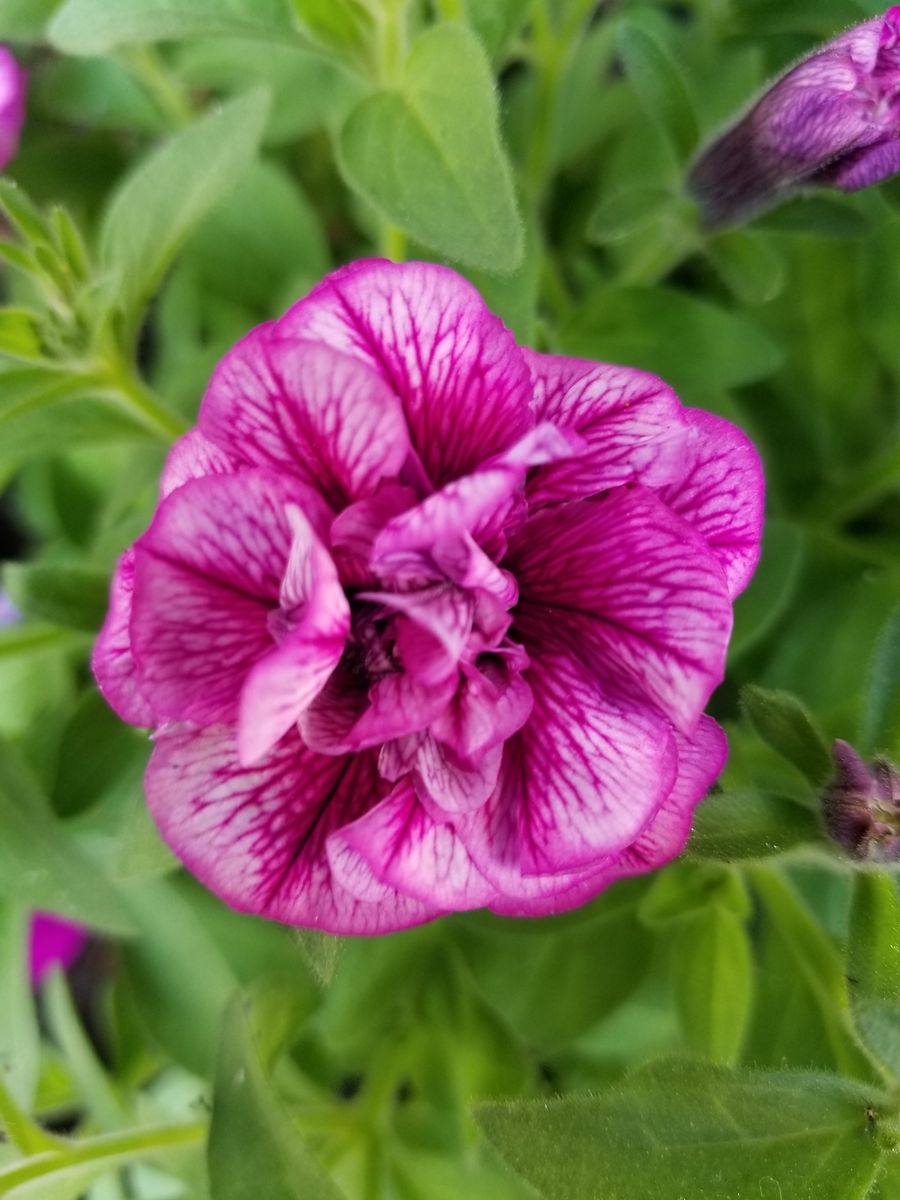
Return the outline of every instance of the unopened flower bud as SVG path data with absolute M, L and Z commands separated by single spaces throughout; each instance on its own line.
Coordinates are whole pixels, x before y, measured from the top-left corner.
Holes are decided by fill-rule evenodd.
M 834 743 L 835 777 L 826 789 L 822 798 L 824 820 L 830 836 L 856 859 L 874 862 L 900 862 L 900 772 L 885 759 L 876 759 L 868 765 L 849 743 L 839 740 Z
M 894 5 L 882 15 L 857 25 L 813 53 L 776 80 L 750 109 L 700 153 L 690 172 L 688 186 L 700 207 L 704 223 L 711 228 L 728 226 L 806 186 L 828 186 L 854 192 L 900 172 L 900 6 Z

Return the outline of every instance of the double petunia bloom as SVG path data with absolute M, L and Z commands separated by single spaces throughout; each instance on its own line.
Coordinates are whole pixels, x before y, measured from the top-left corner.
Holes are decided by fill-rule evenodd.
M 818 49 L 775 82 L 743 117 L 702 151 L 692 169 L 688 183 L 708 224 L 714 226 L 731 224 L 807 185 L 828 186 L 850 191 L 867 187 L 900 172 L 900 6 L 892 6 L 883 15 L 862 23 Z
M 540 354 L 521 348 L 468 282 L 439 265 L 363 261 L 335 273 L 276 322 L 256 328 L 220 362 L 203 400 L 197 425 L 169 454 L 153 524 L 120 561 L 93 666 L 103 694 L 125 721 L 157 731 L 145 787 L 162 834 L 191 871 L 232 906 L 288 922 L 365 935 L 408 926 L 447 911 L 485 906 L 507 914 L 548 914 L 580 904 L 617 878 L 656 867 L 683 848 L 694 807 L 723 766 L 725 737 L 702 710 L 723 673 L 735 595 L 746 585 L 757 559 L 764 497 L 760 463 L 746 436 L 719 417 L 684 408 L 664 382 L 638 370 Z

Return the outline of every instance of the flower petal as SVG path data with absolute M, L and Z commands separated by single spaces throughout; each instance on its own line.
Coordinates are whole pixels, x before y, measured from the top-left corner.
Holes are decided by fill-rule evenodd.
M 260 471 L 246 471 L 237 476 L 212 476 L 187 482 L 163 501 L 148 532 L 136 544 L 135 588 L 131 632 L 140 685 L 159 719 L 188 720 L 203 724 L 234 719 L 240 690 L 248 669 L 274 646 L 267 618 L 278 606 L 279 592 L 291 545 L 291 532 L 286 509 L 299 500 L 288 479 Z
M 496 792 L 482 809 L 459 820 L 458 830 L 481 870 L 503 892 L 509 887 L 509 876 L 553 874 L 585 867 L 628 846 L 654 815 L 673 784 L 676 757 L 668 722 L 649 707 L 624 696 L 549 634 L 540 648 L 530 647 L 533 662 L 526 675 L 534 696 L 534 708 L 528 723 L 507 745 Z
M 341 659 L 350 625 L 350 610 L 332 559 L 296 506 L 287 505 L 287 515 L 294 535 L 281 592 L 281 622 L 286 627 L 282 643 L 252 666 L 241 693 L 238 721 L 238 748 L 240 761 L 247 766 L 263 757 L 297 720 L 323 687 Z
M 532 712 L 534 700 L 530 686 L 519 671 L 513 669 L 499 656 L 485 655 L 465 673 L 452 700 L 430 727 L 434 736 L 450 748 L 462 762 L 474 763 L 489 750 L 504 742 L 524 725 Z
M 659 496 L 674 511 L 699 530 L 723 568 L 731 599 L 740 594 L 751 578 L 759 557 L 764 511 L 764 475 L 759 456 L 749 438 L 731 422 L 700 410 L 688 410 L 692 435 L 686 456 L 687 469 L 682 480 L 660 490 Z
M 655 816 L 631 846 L 617 856 L 601 860 L 595 865 L 573 874 L 523 877 L 521 881 L 510 881 L 511 893 L 494 899 L 489 908 L 500 914 L 512 916 L 548 916 L 580 906 L 619 879 L 657 869 L 678 855 L 683 849 L 689 835 L 692 813 L 720 772 L 727 754 L 727 746 L 723 732 L 709 717 L 703 717 L 692 741 L 675 734 L 678 751 L 678 773 L 671 791 Z
M 657 377 L 634 368 L 604 364 L 524 350 L 525 357 L 533 376 L 536 419 L 578 434 L 584 443 L 581 453 L 570 459 L 537 468 L 527 482 L 530 504 L 581 498 L 635 481 L 654 488 L 678 479 L 683 472 L 683 456 L 688 430 L 681 403 L 670 387 Z
M 336 880 L 327 859 L 326 844 L 330 834 L 358 818 L 378 798 L 380 785 L 373 755 L 330 758 L 311 753 L 291 733 L 260 763 L 249 768 L 239 764 L 233 728 L 215 727 L 203 730 L 163 732 L 158 738 L 145 780 L 149 807 L 166 841 L 196 877 L 232 907 L 283 922 L 314 927 L 338 934 L 375 934 L 406 927 L 434 917 L 438 911 L 389 889 L 378 888 L 378 903 L 362 903 Z
M 409 781 L 403 781 L 373 809 L 332 836 L 329 845 L 330 858 L 337 875 L 341 877 L 355 866 L 346 856 L 350 851 L 366 862 L 374 874 L 387 885 L 427 905 L 445 909 L 461 910 L 482 907 L 496 897 L 496 891 L 480 873 L 451 825 L 436 821 L 419 802 Z
M 233 474 L 247 464 L 235 456 L 234 452 L 227 452 L 204 436 L 198 429 L 193 429 L 178 439 L 173 445 L 166 459 L 160 483 L 160 494 L 163 499 L 177 488 L 190 480 L 218 474 Z
M 601 674 L 614 673 L 625 691 L 636 687 L 685 733 L 691 734 L 714 687 L 721 681 L 733 615 L 723 571 L 701 535 L 653 494 L 638 486 L 613 491 L 607 498 L 540 510 L 528 521 L 511 548 L 508 563 L 520 583 L 520 597 L 514 624 L 529 653 L 549 635 L 565 636 L 572 652 L 592 662 Z
M 278 336 L 277 328 L 267 324 L 252 331 L 227 354 L 215 371 L 202 404 L 198 426 L 209 439 L 223 446 L 237 445 L 250 463 L 286 471 L 321 492 L 335 510 L 373 493 L 382 479 L 392 479 L 400 472 L 409 452 L 409 438 L 400 402 L 374 367 L 320 343 Z
M 318 341 L 359 359 L 377 371 L 402 402 L 412 442 L 434 487 L 472 471 L 489 456 L 504 450 L 532 426 L 530 374 L 510 332 L 489 311 L 475 288 L 450 269 L 427 263 L 394 264 L 375 260 L 357 263 L 333 274 L 279 320 L 278 335 Z
M 91 666 L 100 691 L 114 712 L 125 722 L 140 727 L 151 727 L 154 723 L 153 712 L 140 687 L 132 651 L 130 629 L 135 567 L 134 549 L 127 549 L 120 558 L 111 580 L 108 612 L 93 648 Z

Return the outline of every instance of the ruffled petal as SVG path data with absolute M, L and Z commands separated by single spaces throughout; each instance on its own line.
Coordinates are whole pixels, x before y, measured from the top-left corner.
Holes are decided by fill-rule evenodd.
M 439 915 L 437 910 L 372 881 L 378 903 L 362 902 L 335 878 L 325 849 L 330 835 L 355 820 L 378 799 L 380 785 L 373 755 L 327 758 L 306 750 L 295 735 L 289 735 L 260 763 L 250 768 L 239 764 L 234 729 L 215 727 L 203 730 L 163 732 L 158 738 L 145 780 L 149 807 L 166 841 L 194 875 L 233 908 L 284 922 L 318 928 L 337 934 L 376 934 L 407 927 Z
M 733 615 L 724 573 L 701 535 L 652 493 L 638 486 L 615 490 L 607 498 L 544 509 L 533 515 L 516 539 L 507 561 L 519 582 L 520 598 L 514 625 L 529 652 L 550 636 L 565 637 L 573 654 L 589 660 L 601 675 L 614 674 L 625 691 L 636 689 L 658 707 L 684 732 L 690 736 L 710 695 L 722 678 Z
M 432 485 L 438 487 L 475 469 L 490 456 L 504 450 L 533 425 L 530 376 L 522 354 L 508 330 L 489 311 L 475 288 L 450 269 L 427 263 L 394 264 L 375 260 L 355 264 L 332 275 L 277 322 L 279 335 L 320 342 L 356 358 L 376 370 L 402 402 L 412 441 Z
M 228 452 L 209 440 L 197 429 L 193 429 L 174 443 L 166 459 L 160 483 L 161 498 L 167 497 L 170 493 L 190 480 L 218 474 L 232 474 L 248 464 L 232 451 Z
M 677 775 L 669 794 L 655 815 L 630 846 L 619 854 L 601 859 L 582 870 L 569 873 L 525 876 L 510 869 L 492 876 L 500 894 L 488 903 L 496 913 L 511 916 L 550 916 L 582 905 L 619 879 L 657 869 L 678 855 L 683 849 L 689 835 L 692 812 L 721 772 L 727 753 L 727 744 L 722 730 L 709 717 L 703 717 L 692 740 L 673 733 L 677 752 Z
M 237 476 L 214 476 L 192 480 L 174 491 L 160 506 L 149 530 L 136 545 L 135 585 L 131 632 L 140 685 L 158 719 L 185 720 L 206 724 L 235 719 L 240 691 L 249 668 L 274 646 L 268 615 L 278 609 L 281 583 L 289 555 L 292 535 L 286 509 L 300 502 L 289 480 L 262 471 L 246 471 Z
M 675 512 L 699 530 L 723 568 L 730 595 L 733 599 L 746 587 L 758 562 L 764 514 L 765 486 L 762 465 L 758 454 L 748 437 L 729 421 L 699 410 L 687 410 L 691 425 L 691 438 L 686 457 L 687 469 L 682 480 L 659 491 L 660 498 Z
M 502 879 L 511 871 L 514 876 L 560 873 L 587 866 L 628 846 L 652 818 L 671 788 L 675 770 L 675 753 L 668 722 L 646 705 L 627 698 L 594 673 L 564 645 L 549 638 L 540 649 L 532 648 L 532 663 L 526 675 L 534 696 L 533 713 L 521 732 L 508 742 L 496 791 L 482 809 L 459 821 L 458 830 L 482 872 L 503 891 Z
M 154 723 L 154 714 L 147 699 L 143 694 L 137 677 L 131 642 L 130 627 L 134 584 L 135 560 L 134 549 L 129 549 L 120 557 L 111 580 L 108 612 L 93 648 L 91 666 L 101 694 L 116 714 L 125 722 L 140 727 L 151 727 Z
M 525 358 L 532 372 L 536 420 L 550 422 L 561 430 L 577 433 L 584 443 L 582 451 L 571 459 L 539 467 L 528 480 L 529 504 L 576 499 L 634 482 L 657 488 L 682 476 L 688 428 L 681 403 L 670 387 L 657 377 L 634 368 L 608 365 L 524 350 Z
M 341 659 L 350 625 L 350 609 L 332 559 L 299 510 L 289 504 L 286 512 L 294 535 L 281 592 L 280 645 L 252 666 L 241 693 L 238 721 L 238 746 L 240 759 L 246 766 L 258 760 L 286 733 L 321 690 Z
M 479 871 L 451 825 L 435 820 L 420 803 L 409 781 L 403 781 L 376 807 L 332 836 L 329 847 L 331 861 L 338 877 L 353 871 L 356 862 L 347 858 L 348 851 L 365 861 L 374 875 L 386 885 L 425 904 L 443 909 L 461 910 L 482 907 L 496 897 L 496 891 Z
M 261 326 L 251 332 L 226 355 L 214 373 L 200 410 L 199 427 L 211 441 L 223 446 L 237 446 L 250 463 L 289 472 L 322 494 L 335 511 L 374 492 L 381 481 L 397 477 L 409 453 L 409 438 L 400 401 L 377 371 L 366 363 L 323 344 L 279 336 L 272 326 Z

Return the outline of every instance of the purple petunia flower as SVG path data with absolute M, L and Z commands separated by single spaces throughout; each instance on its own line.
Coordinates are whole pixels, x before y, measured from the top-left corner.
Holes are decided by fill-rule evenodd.
M 13 54 L 4 46 L 0 45 L 0 171 L 15 156 L 18 150 L 20 134 L 25 117 L 26 74 L 19 66 Z
M 50 913 L 35 912 L 32 917 L 30 940 L 30 975 L 32 986 L 37 987 L 51 968 L 58 965 L 65 969 L 72 965 L 79 955 L 87 942 L 87 933 L 81 926 Z
M 439 265 L 364 261 L 334 273 L 278 321 L 253 330 L 219 364 L 204 398 L 197 427 L 173 447 L 162 480 L 162 499 L 150 528 L 121 559 L 92 664 L 102 692 L 125 721 L 157 729 L 145 785 L 151 810 L 169 844 L 199 878 L 234 907 L 289 922 L 362 935 L 400 928 L 452 910 L 485 906 L 509 914 L 546 914 L 576 906 L 621 876 L 649 870 L 681 851 L 695 806 L 722 767 L 724 735 L 702 710 L 722 675 L 735 595 L 746 585 L 757 560 L 763 501 L 761 466 L 749 440 L 726 420 L 683 407 L 665 383 L 641 371 L 540 354 L 519 347 L 469 283 Z
M 806 185 L 826 185 L 849 191 L 867 187 L 900 172 L 900 6 L 893 6 L 882 16 L 861 23 L 816 51 L 777 80 L 742 118 L 701 152 L 690 173 L 689 184 L 708 226 L 726 226 Z

